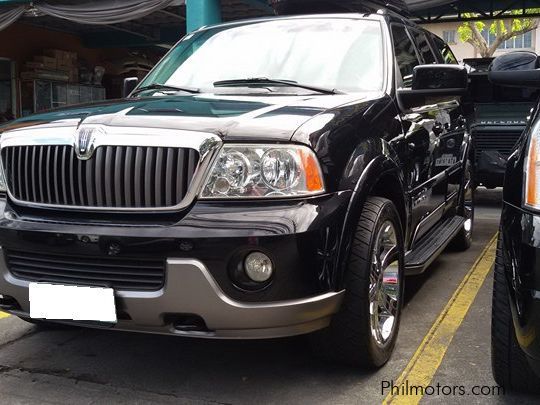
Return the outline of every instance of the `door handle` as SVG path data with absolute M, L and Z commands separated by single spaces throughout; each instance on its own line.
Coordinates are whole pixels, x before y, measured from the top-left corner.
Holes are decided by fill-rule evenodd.
M 413 142 L 409 142 L 408 145 L 408 150 L 412 152 L 416 150 L 416 144 Z

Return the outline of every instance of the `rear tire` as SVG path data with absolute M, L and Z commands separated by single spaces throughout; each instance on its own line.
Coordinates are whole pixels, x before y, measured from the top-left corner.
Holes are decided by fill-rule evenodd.
M 492 310 L 491 343 L 491 355 L 493 375 L 498 384 L 508 390 L 530 393 L 540 393 L 540 379 L 534 372 L 528 362 L 525 354 L 519 345 L 517 339 L 510 307 L 510 299 L 508 291 L 508 283 L 503 262 L 503 249 L 501 235 L 499 235 L 496 258 L 494 269 L 494 276 Z
M 310 335 L 311 346 L 315 354 L 329 361 L 367 368 L 379 368 L 389 360 L 396 343 L 401 315 L 404 287 L 404 247 L 400 218 L 394 205 L 390 200 L 378 197 L 369 197 L 366 202 L 354 234 L 344 282 L 346 292 L 341 309 L 333 318 L 329 327 Z

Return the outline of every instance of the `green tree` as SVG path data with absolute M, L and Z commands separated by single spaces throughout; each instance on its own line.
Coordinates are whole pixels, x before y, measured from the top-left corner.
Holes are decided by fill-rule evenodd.
M 508 17 L 503 19 L 498 19 L 487 22 L 481 21 L 465 21 L 458 29 L 458 33 L 461 41 L 472 45 L 481 57 L 492 57 L 499 46 L 508 40 L 536 29 L 539 25 L 539 21 L 537 18 L 517 17 L 511 18 L 512 15 L 521 15 L 522 11 L 514 11 L 509 13 Z M 493 41 L 489 44 L 482 34 L 486 31 L 495 37 Z M 526 14 L 540 13 L 540 9 L 527 9 Z M 474 14 L 465 14 L 464 17 L 469 18 L 479 17 Z

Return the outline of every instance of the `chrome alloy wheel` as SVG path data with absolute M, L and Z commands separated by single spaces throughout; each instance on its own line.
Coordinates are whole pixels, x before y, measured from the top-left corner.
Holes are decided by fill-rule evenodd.
M 372 259 L 370 277 L 369 295 L 370 313 L 370 321 L 371 333 L 374 339 L 379 346 L 384 346 L 391 338 L 396 328 L 401 304 L 401 282 L 399 271 L 399 250 L 396 231 L 394 226 L 390 221 L 386 221 L 379 230 L 372 253 Z

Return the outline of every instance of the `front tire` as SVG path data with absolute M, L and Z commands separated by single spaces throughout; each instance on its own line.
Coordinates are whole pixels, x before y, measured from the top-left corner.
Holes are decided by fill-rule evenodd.
M 396 208 L 390 200 L 378 197 L 368 197 L 364 207 L 354 235 L 344 281 L 346 291 L 341 310 L 333 317 L 330 327 L 310 335 L 312 348 L 316 354 L 329 361 L 367 368 L 379 368 L 389 360 L 396 343 L 403 304 L 404 282 L 404 248 L 401 224 Z
M 525 354 L 518 343 L 511 312 L 508 289 L 508 283 L 504 267 L 502 254 L 503 254 L 502 238 L 499 234 L 494 272 L 491 337 L 491 355 L 493 375 L 498 384 L 508 390 L 532 393 L 540 393 L 540 379 L 534 372 L 528 362 Z

